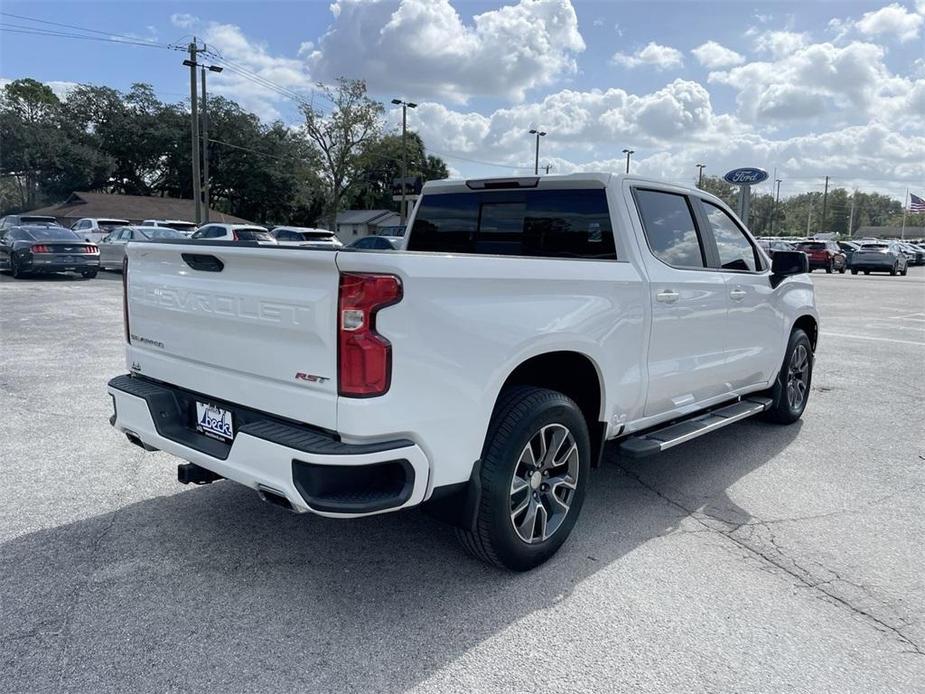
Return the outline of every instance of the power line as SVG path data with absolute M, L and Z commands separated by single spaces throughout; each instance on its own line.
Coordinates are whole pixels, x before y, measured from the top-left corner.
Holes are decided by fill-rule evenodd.
M 95 29 L 57 22 L 6 12 L 0 11 L 0 15 L 11 17 L 22 20 L 82 31 L 99 34 L 109 37 L 120 37 L 129 40 L 143 42 L 153 45 L 160 45 L 155 41 L 150 41 L 129 35 Z
M 115 38 L 107 38 L 100 36 L 90 36 L 78 34 L 72 34 L 39 28 L 23 27 L 20 25 L 11 25 L 7 23 L 0 23 L 0 32 L 30 35 L 87 40 L 125 45 L 133 45 L 172 50 L 172 49 L 161 44 L 132 40 L 127 40 Z

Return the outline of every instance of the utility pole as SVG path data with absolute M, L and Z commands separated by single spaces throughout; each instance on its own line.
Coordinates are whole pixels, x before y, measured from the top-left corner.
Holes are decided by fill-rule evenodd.
M 813 203 L 811 198 L 809 201 L 809 205 L 807 219 L 806 237 L 809 238 L 810 236 L 810 227 L 812 216 L 812 211 Z
M 551 168 L 551 164 L 547 163 L 544 167 L 545 169 L 545 174 L 548 175 Z
M 218 73 L 222 72 L 223 68 L 218 66 L 209 66 L 201 65 L 202 113 L 201 121 L 202 125 L 202 154 L 203 162 L 202 167 L 203 215 L 203 223 L 209 223 L 210 205 L 210 184 L 209 165 L 210 161 L 208 130 L 208 109 L 206 79 L 207 70 Z
M 698 187 L 702 188 L 703 178 L 703 170 L 706 166 L 702 163 L 696 165 L 699 170 L 698 179 Z
M 825 184 L 823 200 L 823 205 L 821 221 L 821 231 L 825 232 L 826 217 L 827 209 L 827 198 L 829 182 L 829 176 L 825 176 Z
M 392 99 L 392 104 L 402 106 L 402 160 L 401 183 L 401 196 L 400 217 L 402 226 L 406 223 L 407 212 L 406 189 L 407 167 L 407 150 L 406 146 L 407 134 L 407 108 L 416 108 L 417 104 L 399 99 Z
M 540 137 L 546 136 L 547 133 L 536 128 L 534 128 L 529 130 L 529 133 L 535 135 L 535 161 L 534 174 L 538 176 L 539 163 L 538 165 L 539 153 L 539 147 Z
M 626 154 L 626 166 L 625 171 L 628 175 L 630 171 L 630 158 L 633 153 L 634 155 L 634 150 L 628 149 L 622 149 L 623 153 Z
M 855 200 L 857 193 L 857 188 L 856 187 L 851 197 L 849 213 L 848 230 L 847 228 L 848 234 L 847 234 L 849 239 L 853 237 L 853 225 L 855 206 Z
M 780 191 L 780 186 L 783 179 L 775 178 L 776 188 L 776 195 L 771 219 L 770 228 L 770 235 L 773 236 L 774 232 L 775 221 L 779 203 Z
M 202 223 L 202 216 L 201 207 L 202 203 L 201 190 L 200 155 L 197 85 L 196 73 L 197 59 L 197 53 L 204 49 L 198 49 L 195 36 L 188 47 L 189 59 L 184 61 L 183 65 L 189 66 L 190 70 L 191 133 L 192 172 L 192 181 L 195 216 L 195 221 L 198 226 Z
M 901 239 L 904 240 L 906 223 L 907 210 L 909 206 L 909 189 L 907 188 L 904 198 L 903 205 L 903 211 L 901 233 Z

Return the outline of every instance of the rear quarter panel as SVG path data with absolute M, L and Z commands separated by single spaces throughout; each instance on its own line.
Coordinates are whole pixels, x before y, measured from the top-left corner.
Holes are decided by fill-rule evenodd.
M 387 395 L 369 399 L 338 398 L 338 428 L 345 440 L 360 440 L 390 432 L 418 441 L 433 462 L 432 487 L 468 480 L 473 463 L 479 458 L 494 404 L 506 378 L 526 358 L 563 349 L 581 353 L 592 359 L 601 379 L 604 398 L 601 421 L 631 413 L 643 400 L 640 369 L 644 339 L 644 291 L 636 268 L 628 262 L 362 251 L 338 253 L 337 262 L 341 272 L 390 272 L 401 278 L 404 294 L 401 302 L 378 313 L 376 329 L 393 343 L 392 383 Z

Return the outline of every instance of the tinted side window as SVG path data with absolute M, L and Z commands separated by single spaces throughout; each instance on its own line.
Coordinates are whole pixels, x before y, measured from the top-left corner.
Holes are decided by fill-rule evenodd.
M 723 269 L 746 271 L 757 271 L 761 266 L 754 247 L 744 233 L 726 212 L 720 208 L 706 201 L 702 201 L 704 211 L 710 223 L 717 246 L 720 259 L 720 264 Z
M 604 189 L 577 189 L 571 190 L 491 191 L 424 195 L 410 233 L 408 250 L 570 258 L 616 259 L 616 254 L 610 216 Z
M 648 244 L 653 254 L 667 264 L 675 267 L 698 268 L 705 268 L 705 261 L 692 211 L 686 197 L 682 195 L 666 192 L 646 190 L 636 190 L 635 194 L 637 205 Z

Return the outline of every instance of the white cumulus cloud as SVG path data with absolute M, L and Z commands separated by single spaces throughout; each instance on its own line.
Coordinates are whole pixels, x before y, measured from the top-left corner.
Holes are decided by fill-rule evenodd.
M 925 20 L 922 14 L 910 11 L 898 3 L 894 3 L 874 11 L 865 13 L 856 23 L 856 27 L 861 33 L 869 36 L 874 35 L 891 35 L 897 37 L 902 43 L 919 37 L 920 30 Z M 923 6 L 920 2 L 918 10 L 923 11 Z
M 612 61 L 616 64 L 631 68 L 642 66 L 651 66 L 661 70 L 679 67 L 683 65 L 683 56 L 680 51 L 672 47 L 650 42 L 644 47 L 631 54 L 617 52 L 612 57 Z
M 522 100 L 528 90 L 548 85 L 577 71 L 575 56 L 586 49 L 571 0 L 524 0 L 476 15 L 470 24 L 466 24 L 448 0 L 335 0 L 331 6 L 335 21 L 318 42 L 310 60 L 311 70 L 320 81 L 331 81 L 341 76 L 365 78 L 373 89 L 443 97 L 462 103 L 472 96 L 487 95 Z
M 701 65 L 708 68 L 713 69 L 729 67 L 741 64 L 745 62 L 745 57 L 733 50 L 727 48 L 715 41 L 710 40 L 691 51 Z

